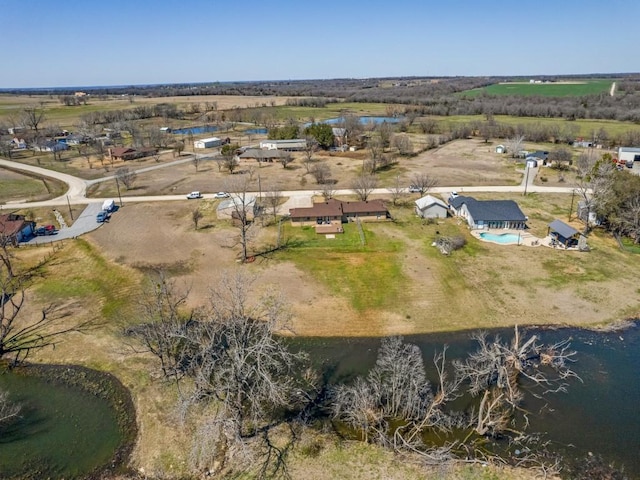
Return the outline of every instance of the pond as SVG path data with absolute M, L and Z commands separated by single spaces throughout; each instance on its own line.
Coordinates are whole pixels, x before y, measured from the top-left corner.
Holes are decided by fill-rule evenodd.
M 266 134 L 268 133 L 268 129 L 266 128 L 252 128 L 254 129 L 249 129 L 244 131 L 244 134 L 249 135 L 255 134 L 258 135 L 262 134 Z
M 540 335 L 543 342 L 550 344 L 570 337 L 572 346 L 578 353 L 574 369 L 584 382 L 571 380 L 567 393 L 548 394 L 544 402 L 534 399 L 528 400 L 525 406 L 529 411 L 544 413 L 531 416 L 530 432 L 543 433 L 551 442 L 552 450 L 562 455 L 570 462 L 584 458 L 591 452 L 602 455 L 604 460 L 623 468 L 629 478 L 640 479 L 640 456 L 637 451 L 640 444 L 640 417 L 638 410 L 640 399 L 640 329 L 637 322 L 634 327 L 621 332 L 601 333 L 579 329 L 529 330 Z M 374 365 L 381 339 L 374 338 L 350 338 L 320 339 L 309 338 L 292 340 L 292 344 L 309 352 L 314 363 L 322 368 L 329 383 L 353 380 L 356 375 L 364 374 Z M 461 358 L 476 347 L 468 332 L 411 336 L 405 337 L 405 341 L 417 344 L 422 350 L 427 368 L 436 350 L 447 344 L 449 348 L 447 355 L 448 359 Z M 511 338 L 512 330 L 500 330 L 490 334 L 500 333 L 503 338 Z
M 109 468 L 128 457 L 130 446 L 124 446 L 125 440 L 135 438 L 135 432 L 123 432 L 121 413 L 113 409 L 113 402 L 106 398 L 114 387 L 113 381 L 123 388 L 114 378 L 87 369 L 60 367 L 35 374 L 27 370 L 0 373 L 0 388 L 9 392 L 10 399 L 21 406 L 20 419 L 3 427 L 0 437 L 0 462 L 3 478 L 84 478 L 87 474 Z
M 364 125 L 373 124 L 389 123 L 394 124 L 401 122 L 403 119 L 402 117 L 380 116 L 359 116 L 359 122 Z M 344 122 L 344 117 L 337 117 L 339 118 L 334 118 L 323 121 L 322 123 L 331 124 L 340 124 Z
M 176 129 L 172 129 L 170 133 L 177 134 L 186 135 L 191 134 L 195 135 L 196 134 L 200 134 L 218 131 L 218 127 L 212 126 L 198 126 L 196 127 L 188 127 Z

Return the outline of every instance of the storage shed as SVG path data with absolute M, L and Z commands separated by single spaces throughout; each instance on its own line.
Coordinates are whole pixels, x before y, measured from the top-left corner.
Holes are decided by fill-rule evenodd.
M 217 137 L 211 137 L 194 141 L 194 148 L 202 149 L 207 148 L 211 148 L 216 147 L 222 145 L 223 141 Z
M 448 205 L 443 201 L 430 195 L 427 195 L 415 201 L 415 206 L 416 214 L 422 218 L 446 218 L 448 213 Z

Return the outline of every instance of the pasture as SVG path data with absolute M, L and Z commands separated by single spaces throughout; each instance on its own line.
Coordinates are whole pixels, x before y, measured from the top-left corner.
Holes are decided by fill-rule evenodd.
M 609 79 L 597 79 L 595 80 L 573 81 L 562 81 L 546 83 L 512 82 L 508 82 L 493 84 L 483 88 L 470 90 L 460 93 L 460 95 L 469 96 L 475 96 L 483 94 L 494 95 L 535 96 L 560 97 L 569 96 L 580 96 L 591 95 L 609 92 L 613 80 Z

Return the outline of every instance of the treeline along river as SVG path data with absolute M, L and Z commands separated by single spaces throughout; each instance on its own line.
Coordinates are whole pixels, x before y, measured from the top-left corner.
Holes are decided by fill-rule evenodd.
M 526 330 L 528 334 L 537 334 L 546 345 L 570 338 L 572 349 L 578 351 L 573 369 L 582 380 L 570 379 L 567 393 L 548 394 L 542 401 L 528 395 L 525 408 L 532 413 L 528 432 L 544 434 L 543 438 L 550 441 L 551 450 L 562 455 L 568 463 L 579 462 L 590 454 L 601 455 L 604 461 L 623 468 L 629 478 L 640 480 L 640 323 L 636 322 L 633 326 L 622 331 L 604 333 L 571 328 Z M 365 375 L 375 362 L 380 344 L 380 338 L 306 338 L 291 340 L 292 347 L 308 351 L 315 365 L 321 367 L 329 383 L 349 382 L 359 375 Z M 462 358 L 477 347 L 470 337 L 470 332 L 406 336 L 404 341 L 419 345 L 428 369 L 435 351 L 442 350 L 443 345 L 448 344 L 447 359 Z M 510 339 L 513 334 L 512 330 L 496 330 L 488 333 Z

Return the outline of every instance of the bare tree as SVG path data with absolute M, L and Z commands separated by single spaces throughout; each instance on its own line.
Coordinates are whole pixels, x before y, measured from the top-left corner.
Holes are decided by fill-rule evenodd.
M 203 218 L 203 214 L 199 208 L 197 208 L 192 211 L 192 215 L 191 215 L 195 230 L 199 229 L 198 228 L 199 221 Z
M 291 153 L 289 152 L 282 152 L 280 156 L 279 157 L 279 161 L 286 170 L 287 167 L 294 159 Z
M 44 109 L 35 107 L 24 108 L 22 113 L 21 120 L 23 124 L 33 130 L 37 133 L 41 124 L 46 118 Z
M 392 139 L 392 145 L 399 151 L 400 155 L 407 156 L 413 154 L 413 144 L 409 136 L 405 134 L 400 134 L 398 135 L 394 135 Z
M 331 172 L 330 168 L 328 164 L 324 162 L 315 163 L 311 169 L 311 173 L 314 177 L 317 184 L 325 184 L 329 182 L 331 178 Z
M 307 173 L 311 173 L 310 171 L 314 161 L 314 155 L 318 148 L 318 144 L 314 137 L 310 136 L 306 136 L 306 144 L 303 150 L 304 155 L 303 160 L 303 164 Z
M 377 178 L 373 175 L 361 175 L 353 180 L 351 188 L 361 201 L 367 201 L 370 195 L 377 186 Z
M 426 173 L 415 173 L 411 178 L 411 184 L 418 189 L 421 196 L 425 196 L 428 191 L 437 186 L 438 182 L 436 178 Z
M 506 139 L 506 144 L 507 152 L 509 152 L 512 158 L 517 158 L 520 151 L 522 151 L 524 144 L 524 139 L 525 139 L 524 135 L 517 135 Z
M 398 175 L 397 175 L 393 186 L 387 189 L 390 192 L 394 206 L 397 205 L 398 201 L 402 199 L 402 198 L 406 196 L 406 190 L 403 186 Z
M 21 410 L 20 405 L 13 402 L 9 399 L 8 392 L 0 389 L 0 427 L 10 422 L 18 417 Z
M 619 213 L 613 220 L 614 226 L 619 232 L 632 238 L 635 244 L 640 244 L 640 192 L 639 192 L 627 202 L 625 202 L 624 208 L 621 209 Z
M 249 256 L 248 251 L 249 247 L 255 236 L 258 227 L 255 218 L 259 212 L 260 207 L 256 204 L 256 200 L 254 196 L 249 194 L 249 178 L 245 175 L 240 176 L 235 176 L 228 180 L 226 184 L 226 189 L 231 195 L 232 217 L 233 222 L 238 231 L 237 242 L 241 249 L 241 261 L 246 262 Z
M 566 392 L 568 378 L 577 377 L 570 367 L 577 352 L 571 350 L 567 340 L 548 346 L 539 343 L 536 334 L 524 339 L 516 325 L 513 340 L 509 343 L 504 342 L 498 335 L 490 341 L 485 333 L 474 334 L 473 338 L 478 342 L 478 349 L 463 362 L 455 362 L 457 371 L 469 384 L 469 391 L 473 396 L 480 397 L 480 403 L 475 416 L 475 429 L 478 434 L 495 436 L 509 429 L 515 414 L 520 410 L 525 394 L 521 382 L 525 380 L 530 383 L 529 390 L 539 387 L 541 395 L 552 392 Z M 553 376 L 548 371 L 554 372 Z
M 116 170 L 115 176 L 117 180 L 123 183 L 123 184 L 128 191 L 132 188 L 137 177 L 136 173 L 128 167 L 121 167 Z
M 183 151 L 184 151 L 185 147 L 185 145 L 183 141 L 178 141 L 174 143 L 172 148 L 173 152 L 173 156 L 180 156 Z
M 371 137 L 367 143 L 367 147 L 369 152 L 369 158 L 367 164 L 368 168 L 367 170 L 371 173 L 375 173 L 379 167 L 379 163 L 380 163 L 384 154 L 384 148 L 382 140 L 378 137 Z
M 66 312 L 54 305 L 43 308 L 35 319 L 26 319 L 23 310 L 26 298 L 26 288 L 29 283 L 39 272 L 46 262 L 40 264 L 31 269 L 20 270 L 14 267 L 13 256 L 9 246 L 10 243 L 7 238 L 0 237 L 0 360 L 11 356 L 14 364 L 20 363 L 32 352 L 57 343 L 62 335 L 70 332 L 87 330 L 89 322 L 65 324 Z
M 238 464 L 258 470 L 258 476 L 262 478 L 285 468 L 283 454 L 269 437 L 270 428 L 285 420 L 281 412 L 297 405 L 307 389 L 306 375 L 301 374 L 306 357 L 303 353 L 293 353 L 276 333 L 287 327 L 290 316 L 287 306 L 278 292 L 255 293 L 254 279 L 240 272 L 224 274 L 224 280 L 212 288 L 209 306 L 188 312 L 184 307 L 185 296 L 172 290 L 172 285 L 164 281 L 157 283 L 156 294 L 144 302 L 149 306 L 143 312 L 146 323 L 131 329 L 144 349 L 156 354 L 169 377 L 188 376 L 192 381 L 181 384 L 180 410 L 187 416 L 197 405 L 209 405 L 211 414 L 196 432 L 193 439 L 192 468 L 200 470 L 214 457 L 226 468 Z
M 268 189 L 264 195 L 264 201 L 267 207 L 270 209 L 273 216 L 273 220 L 276 221 L 277 219 L 277 212 L 281 202 L 282 198 L 282 191 L 278 186 L 274 185 Z
M 322 191 L 321 193 L 325 201 L 327 201 L 334 197 L 336 191 L 334 186 L 332 182 L 327 182 L 322 185 Z

